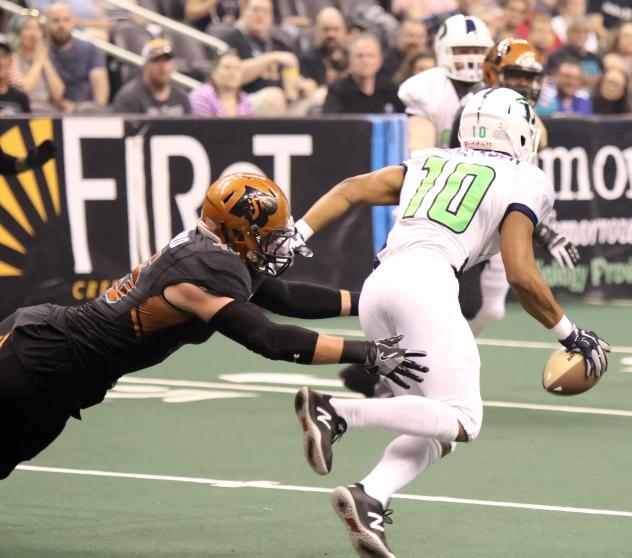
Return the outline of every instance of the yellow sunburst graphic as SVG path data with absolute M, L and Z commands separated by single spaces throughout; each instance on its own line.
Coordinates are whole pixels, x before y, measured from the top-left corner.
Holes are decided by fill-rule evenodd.
M 60 192 L 55 160 L 48 161 L 41 169 L 26 171 L 14 177 L 0 177 L 0 208 L 4 210 L 3 217 L 4 222 L 0 222 L 0 246 L 20 255 L 25 255 L 27 250 L 21 238 L 34 236 L 38 225 L 49 222 L 54 216 L 59 217 L 61 213 Z M 0 135 L 0 146 L 5 153 L 20 158 L 26 156 L 29 149 L 48 139 L 53 140 L 53 121 L 49 119 L 33 119 L 13 126 Z M 14 277 L 23 275 L 23 270 L 15 265 L 0 258 L 0 277 Z M 2 249 L 3 255 L 7 251 Z

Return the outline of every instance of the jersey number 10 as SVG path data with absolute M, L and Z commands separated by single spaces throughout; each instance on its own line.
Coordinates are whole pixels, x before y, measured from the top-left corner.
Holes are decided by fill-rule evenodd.
M 473 218 L 485 195 L 495 178 L 495 172 L 491 167 L 480 165 L 464 163 L 458 163 L 453 171 L 445 177 L 440 177 L 447 160 L 437 156 L 429 156 L 422 168 L 426 173 L 417 190 L 411 199 L 403 215 L 403 219 L 414 218 L 418 211 L 424 198 L 433 187 L 438 186 L 439 190 L 427 212 L 427 218 L 444 226 L 456 233 L 461 233 L 466 230 Z

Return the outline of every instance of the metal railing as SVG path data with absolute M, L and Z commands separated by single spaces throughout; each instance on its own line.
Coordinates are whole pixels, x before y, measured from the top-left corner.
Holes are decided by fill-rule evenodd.
M 87 32 L 76 29 L 72 33 L 75 38 L 92 43 L 97 48 L 103 52 L 125 63 L 138 67 L 142 67 L 144 62 L 141 56 L 128 50 L 103 40 L 90 36 Z M 202 82 L 179 72 L 172 72 L 172 80 L 176 83 L 188 89 L 194 89 L 202 85 Z M 33 13 L 33 10 L 27 10 L 8 0 L 0 0 L 0 9 L 15 14 L 26 14 Z M 190 29 L 186 25 L 181 26 Z M 149 10 L 145 10 L 152 14 Z M 126 4 L 128 2 L 121 2 Z

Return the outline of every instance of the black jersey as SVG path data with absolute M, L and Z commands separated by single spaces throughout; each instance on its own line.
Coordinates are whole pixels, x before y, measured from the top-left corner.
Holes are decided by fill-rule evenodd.
M 66 307 L 55 322 L 55 326 L 63 328 L 82 368 L 115 381 L 122 375 L 145 368 L 160 362 L 183 345 L 203 343 L 215 332 L 211 326 L 195 316 L 177 309 L 167 301 L 163 294 L 168 286 L 180 283 L 192 283 L 215 295 L 230 297 L 243 302 L 249 299 L 258 280 L 250 275 L 249 269 L 235 253 L 196 230 L 188 230 L 177 236 L 159 252 L 117 282 L 99 298 L 77 307 Z

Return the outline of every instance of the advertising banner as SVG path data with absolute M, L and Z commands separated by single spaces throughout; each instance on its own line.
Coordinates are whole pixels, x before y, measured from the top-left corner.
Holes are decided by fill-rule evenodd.
M 289 196 L 295 217 L 301 216 L 312 203 L 343 178 L 370 170 L 372 123 L 365 119 L 269 120 L 127 119 L 115 117 L 6 120 L 0 121 L 0 145 L 5 152 L 18 156 L 45 139 L 54 139 L 59 147 L 58 157 L 40 169 L 0 180 L 0 318 L 19 306 L 46 302 L 76 304 L 99 295 L 115 280 L 159 249 L 181 230 L 195 226 L 204 194 L 210 183 L 226 173 L 248 170 L 266 174 L 280 185 Z M 356 208 L 313 238 L 314 258 L 297 262 L 287 275 L 289 279 L 306 280 L 357 289 L 371 269 L 372 237 L 370 208 Z
M 556 191 L 556 229 L 576 245 L 582 258 L 580 264 L 573 270 L 562 269 L 543 255 L 539 261 L 544 278 L 555 289 L 574 294 L 613 297 L 632 297 L 632 118 L 618 116 L 585 119 L 575 118 L 557 118 L 546 121 L 550 146 L 539 154 L 540 166 L 553 181 Z

